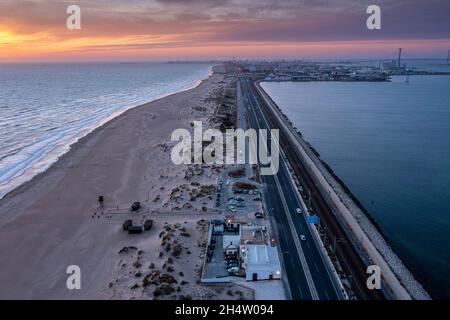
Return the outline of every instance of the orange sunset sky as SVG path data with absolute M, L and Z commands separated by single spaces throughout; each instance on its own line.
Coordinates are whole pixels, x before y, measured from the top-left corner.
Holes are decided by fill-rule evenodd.
M 288 0 L 284 1 L 266 0 L 173 0 L 95 1 L 91 0 L 71 1 L 33 0 L 24 1 L 0 0 L 0 62 L 33 61 L 86 61 L 161 60 L 183 60 L 247 58 L 394 58 L 398 47 L 404 47 L 406 57 L 446 57 L 450 44 L 450 0 L 389 0 L 375 1 L 353 0 Z M 366 26 L 366 9 L 369 4 L 378 4 L 382 11 L 382 30 L 368 30 Z M 66 28 L 66 8 L 74 3 L 81 8 L 81 30 L 70 30 Z

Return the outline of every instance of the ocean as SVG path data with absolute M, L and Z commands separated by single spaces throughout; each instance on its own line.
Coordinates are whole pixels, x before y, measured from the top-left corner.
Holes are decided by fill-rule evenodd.
M 450 298 L 450 76 L 412 76 L 407 84 L 404 76 L 393 77 L 392 82 L 263 82 L 262 87 L 274 100 L 333 170 L 370 212 L 386 235 L 394 249 L 417 278 L 426 288 L 433 297 Z M 450 66 L 446 66 L 442 61 L 421 61 L 420 69 L 450 71 Z
M 0 64 L 0 198 L 37 174 L 44 171 L 62 155 L 70 149 L 70 145 L 104 123 L 131 108 L 167 95 L 194 87 L 203 79 L 207 78 L 211 70 L 211 65 L 203 63 L 89 63 L 77 64 Z

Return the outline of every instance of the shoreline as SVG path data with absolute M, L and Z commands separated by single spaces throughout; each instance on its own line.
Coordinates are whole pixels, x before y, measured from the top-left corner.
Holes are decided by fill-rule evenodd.
M 19 174 L 13 177 L 6 185 L 12 182 L 19 180 L 16 186 L 2 194 L 0 192 L 0 201 L 6 197 L 10 193 L 30 181 L 35 177 L 47 171 L 63 156 L 69 152 L 75 144 L 85 137 L 89 135 L 99 128 L 106 125 L 111 121 L 132 109 L 141 107 L 149 103 L 157 101 L 173 95 L 197 88 L 203 82 L 212 76 L 214 72 L 213 69 L 219 65 L 211 65 L 208 70 L 208 74 L 205 78 L 194 81 L 189 87 L 160 96 L 153 99 L 137 105 L 127 107 L 120 111 L 113 112 L 112 114 L 105 118 L 100 120 L 98 123 L 91 127 L 86 128 L 80 131 L 83 134 L 76 135 L 74 140 L 62 146 L 56 147 L 49 152 L 39 161 L 27 167 Z M 43 169 L 37 169 L 33 174 L 28 174 L 27 171 L 33 171 L 37 164 L 43 163 Z M 57 149 L 61 149 L 59 153 L 47 160 L 41 161 L 44 159 Z M 25 176 L 25 178 L 21 179 L 20 178 Z

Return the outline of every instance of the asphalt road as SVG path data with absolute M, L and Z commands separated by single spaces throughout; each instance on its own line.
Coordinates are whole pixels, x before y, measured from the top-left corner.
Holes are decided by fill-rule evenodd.
M 297 214 L 296 209 L 301 207 L 300 200 L 292 183 L 284 157 L 280 155 L 280 162 L 279 169 L 276 175 L 262 175 L 261 179 L 265 186 L 265 202 L 270 217 L 276 229 L 277 239 L 282 255 L 282 261 L 288 282 L 292 299 L 336 300 L 342 298 L 339 287 L 328 269 L 310 230 L 303 214 Z M 250 126 L 255 129 L 271 129 L 266 121 L 247 79 L 241 79 L 241 83 L 245 104 Z

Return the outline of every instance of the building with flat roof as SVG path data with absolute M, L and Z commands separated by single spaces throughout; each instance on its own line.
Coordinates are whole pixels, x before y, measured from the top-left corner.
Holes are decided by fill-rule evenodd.
M 247 281 L 281 279 L 281 264 L 278 255 L 277 248 L 271 246 L 258 244 L 256 245 L 250 244 L 240 246 L 240 256 L 243 261 L 242 266 L 245 271 Z

